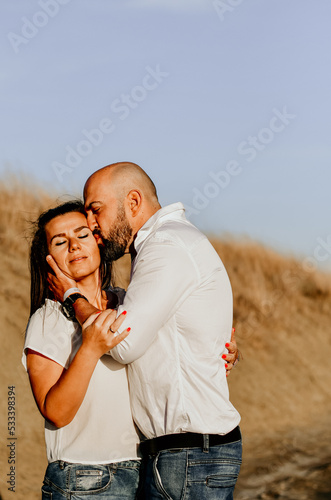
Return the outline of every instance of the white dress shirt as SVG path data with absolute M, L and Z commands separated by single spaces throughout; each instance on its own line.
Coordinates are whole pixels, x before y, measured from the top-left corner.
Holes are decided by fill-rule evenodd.
M 224 362 L 221 358 L 225 343 L 230 340 L 233 309 L 231 285 L 225 269 L 218 255 L 206 237 L 185 218 L 183 205 L 178 203 L 159 209 L 139 231 L 134 244 L 137 254 L 133 262 L 131 280 L 124 302 L 119 311 L 127 310 L 127 316 L 120 331 L 130 326 L 132 329 L 128 337 L 109 353 L 119 362 L 129 364 L 128 371 L 131 405 L 134 420 L 143 434 L 148 438 L 174 433 L 187 432 L 226 434 L 238 425 L 241 417 L 230 402 Z

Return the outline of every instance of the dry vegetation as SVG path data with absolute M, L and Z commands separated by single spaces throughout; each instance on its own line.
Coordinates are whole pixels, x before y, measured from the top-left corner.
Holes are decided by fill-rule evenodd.
M 220 255 L 229 273 L 234 295 L 234 323 L 237 340 L 244 359 L 230 377 L 231 399 L 242 415 L 242 428 L 246 443 L 245 462 L 238 487 L 237 498 L 242 500 L 252 498 L 329 498 L 330 486 L 324 479 L 329 467 L 331 451 L 329 445 L 321 449 L 321 434 L 325 443 L 331 432 L 325 424 L 331 408 L 331 397 L 329 363 L 331 352 L 330 326 L 331 322 L 331 277 L 321 273 L 306 273 L 299 261 L 283 257 L 270 250 L 251 242 L 213 240 L 213 244 Z M 46 463 L 43 439 L 43 422 L 36 409 L 25 372 L 20 361 L 24 334 L 29 308 L 29 279 L 27 266 L 29 223 L 43 210 L 55 204 L 54 198 L 26 182 L 11 182 L 0 186 L 0 204 L 1 208 L 0 235 L 1 256 L 0 263 L 1 286 L 0 294 L 2 362 L 0 369 L 1 382 L 0 455 L 1 471 L 0 492 L 5 500 L 13 496 L 7 489 L 7 416 L 6 403 L 8 386 L 16 385 L 17 423 L 17 456 L 16 499 L 34 500 L 38 498 Z M 317 453 L 323 456 L 324 471 L 319 482 L 316 475 L 311 478 L 310 491 L 321 489 L 320 496 L 299 496 L 297 487 L 294 496 L 282 496 L 277 485 L 281 484 L 279 475 L 287 463 L 299 463 L 297 472 L 291 472 L 288 481 L 302 469 L 296 454 L 313 458 Z M 120 282 L 125 284 L 127 262 L 117 272 Z M 293 481 L 282 484 L 288 493 Z M 310 477 L 305 468 L 305 478 Z

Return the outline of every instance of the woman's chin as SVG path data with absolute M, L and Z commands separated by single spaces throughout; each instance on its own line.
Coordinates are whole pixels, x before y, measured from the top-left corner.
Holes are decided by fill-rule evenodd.
M 99 269 L 95 270 L 97 271 L 93 271 L 88 273 L 84 272 L 80 272 L 78 271 L 72 274 L 71 278 L 77 282 L 82 281 L 85 279 L 87 279 L 94 275 L 95 274 L 97 278 L 99 274 Z

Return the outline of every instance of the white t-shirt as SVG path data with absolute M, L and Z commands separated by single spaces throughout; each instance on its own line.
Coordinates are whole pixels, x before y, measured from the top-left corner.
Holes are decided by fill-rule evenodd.
M 45 437 L 48 462 L 59 460 L 76 463 L 101 464 L 137 459 L 137 445 L 139 441 L 138 435 L 134 426 L 131 414 L 126 368 L 105 354 L 98 362 L 92 376 L 84 399 L 73 420 L 67 425 L 58 429 L 45 419 Z M 26 370 L 26 353 L 29 348 L 53 360 L 67 369 L 81 344 L 81 329 L 78 323 L 69 320 L 62 314 L 60 304 L 51 300 L 46 299 L 46 303 L 32 315 L 27 327 L 22 361 Z

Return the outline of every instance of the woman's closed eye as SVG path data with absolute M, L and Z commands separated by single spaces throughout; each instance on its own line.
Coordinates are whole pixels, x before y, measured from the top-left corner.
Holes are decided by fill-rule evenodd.
M 57 241 L 55 244 L 55 246 L 60 246 L 66 243 L 67 241 L 68 240 L 64 240 L 60 241 Z M 80 235 L 79 234 L 78 239 L 82 239 L 86 238 L 91 235 L 88 233 L 84 234 Z

